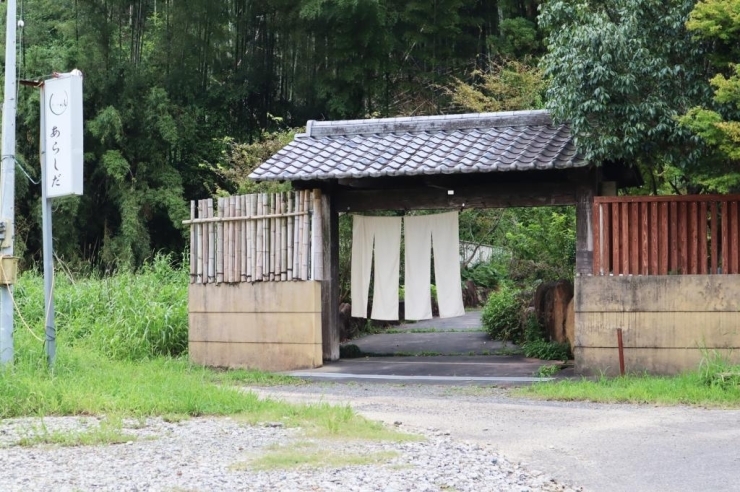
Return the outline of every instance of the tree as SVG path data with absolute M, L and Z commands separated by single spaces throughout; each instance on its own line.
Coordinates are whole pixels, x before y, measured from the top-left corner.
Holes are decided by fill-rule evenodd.
M 679 124 L 676 118 L 695 105 L 705 103 L 710 96 L 704 59 L 709 45 L 692 37 L 684 25 L 695 2 L 691 0 L 554 0 L 544 4 L 539 23 L 547 32 L 548 53 L 543 57 L 543 65 L 550 84 L 547 94 L 547 104 L 556 119 L 570 122 L 578 146 L 586 158 L 598 162 L 621 159 L 633 163 L 637 161 L 650 166 L 672 164 L 681 168 L 698 162 L 705 152 L 700 140 L 686 127 Z
M 725 160 L 723 185 L 727 188 L 737 187 L 740 182 L 738 167 L 740 163 L 740 43 L 740 0 L 705 0 L 698 3 L 692 12 L 686 26 L 697 38 L 712 43 L 713 50 L 709 60 L 718 73 L 709 81 L 715 93 L 712 101 L 704 105 L 691 108 L 680 120 L 683 125 L 698 134 L 707 144 L 716 149 Z

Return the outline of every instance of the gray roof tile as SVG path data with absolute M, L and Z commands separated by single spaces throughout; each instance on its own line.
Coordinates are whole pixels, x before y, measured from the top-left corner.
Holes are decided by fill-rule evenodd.
M 297 135 L 293 141 L 253 171 L 250 177 L 257 180 L 313 180 L 392 176 L 401 176 L 558 169 L 581 167 L 588 164 L 577 153 L 568 125 L 554 125 L 547 111 L 520 111 L 513 112 L 322 122 L 309 122 L 306 134 Z

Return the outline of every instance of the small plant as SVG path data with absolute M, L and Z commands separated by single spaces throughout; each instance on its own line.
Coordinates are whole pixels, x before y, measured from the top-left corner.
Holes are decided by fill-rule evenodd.
M 539 367 L 535 373 L 535 376 L 545 378 L 552 377 L 560 370 L 560 366 L 556 365 L 547 365 L 547 364 Z
M 361 349 L 357 345 L 353 344 L 340 345 L 340 358 L 348 359 L 355 358 L 359 358 L 364 355 Z
M 507 341 L 514 341 L 519 339 L 522 334 L 522 329 L 520 321 L 521 303 L 518 291 L 503 284 L 498 291 L 491 293 L 485 306 L 482 312 L 481 320 L 483 325 L 493 339 Z
M 531 313 L 527 318 L 525 322 L 524 339 L 521 346 L 523 354 L 527 357 L 545 360 L 558 360 L 567 361 L 570 357 L 570 345 L 566 343 L 553 342 L 546 340 L 546 335 L 535 314 Z

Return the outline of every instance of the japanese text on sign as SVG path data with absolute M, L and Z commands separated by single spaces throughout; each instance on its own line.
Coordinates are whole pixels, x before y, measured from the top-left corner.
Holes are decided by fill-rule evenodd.
M 78 70 L 70 73 L 60 74 L 54 78 L 46 81 L 44 85 L 44 124 L 42 129 L 45 147 L 45 158 L 46 196 L 50 198 L 71 195 L 81 195 L 83 186 L 83 125 L 82 102 L 82 75 Z

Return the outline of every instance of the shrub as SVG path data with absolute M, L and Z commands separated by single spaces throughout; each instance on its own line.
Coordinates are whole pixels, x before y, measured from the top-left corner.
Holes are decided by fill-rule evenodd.
M 546 340 L 546 335 L 535 314 L 531 312 L 525 322 L 523 341 L 521 346 L 523 354 L 527 357 L 545 360 L 558 360 L 567 361 L 570 357 L 570 345 L 566 343 L 553 342 Z
M 520 321 L 521 308 L 522 304 L 517 290 L 507 286 L 503 285 L 498 291 L 491 293 L 483 310 L 481 319 L 484 326 L 493 339 L 508 341 L 517 341 L 522 335 L 522 329 Z
M 461 272 L 461 276 L 464 281 L 472 280 L 476 286 L 494 290 L 499 284 L 500 275 L 493 263 L 481 263 L 471 268 L 464 268 Z

